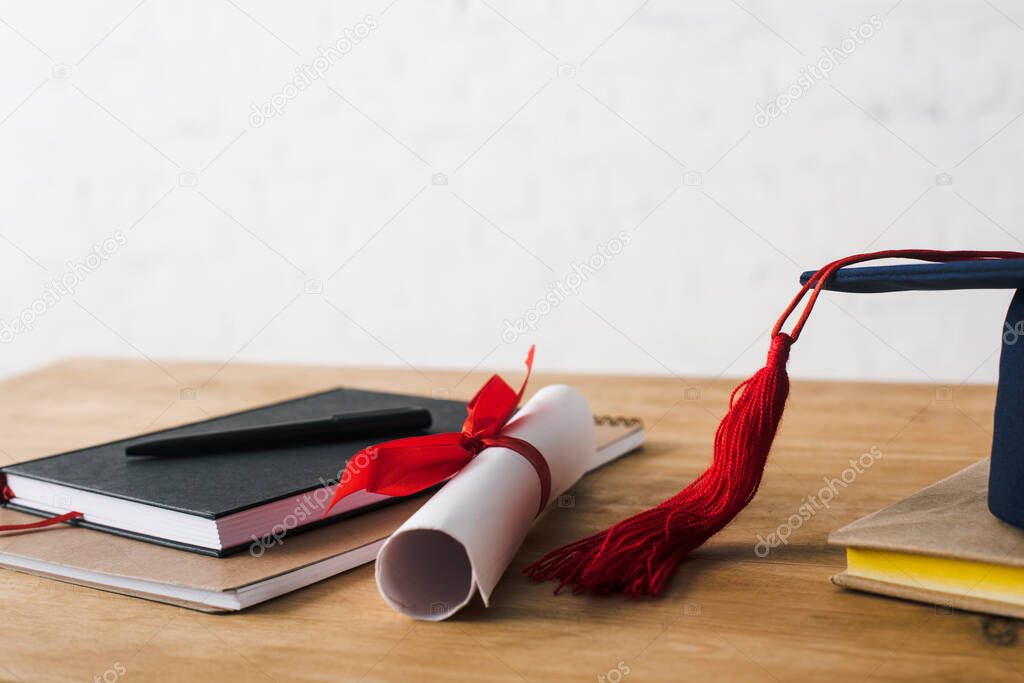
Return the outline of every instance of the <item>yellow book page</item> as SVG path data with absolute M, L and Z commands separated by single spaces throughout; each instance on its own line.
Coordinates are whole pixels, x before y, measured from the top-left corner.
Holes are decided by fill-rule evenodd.
M 879 581 L 945 593 L 1024 605 L 1024 568 L 958 559 L 946 558 L 890 551 L 863 549 L 847 547 L 847 567 L 850 574 Z

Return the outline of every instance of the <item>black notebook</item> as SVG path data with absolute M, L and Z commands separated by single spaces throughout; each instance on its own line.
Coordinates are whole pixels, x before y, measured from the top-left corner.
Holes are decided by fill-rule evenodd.
M 378 435 L 357 439 L 233 453 L 166 458 L 126 458 L 125 447 L 157 436 L 182 436 L 282 422 L 312 419 L 340 413 L 421 405 L 432 413 L 432 427 L 416 433 L 459 431 L 466 415 L 466 403 L 352 389 L 337 389 L 183 426 L 9 466 L 2 469 L 13 496 L 6 504 L 20 510 L 48 516 L 76 510 L 85 516 L 73 523 L 130 537 L 220 557 L 259 544 L 274 543 L 291 534 L 396 500 L 364 491 L 343 499 L 326 520 L 321 518 L 347 460 L 365 447 L 406 434 Z

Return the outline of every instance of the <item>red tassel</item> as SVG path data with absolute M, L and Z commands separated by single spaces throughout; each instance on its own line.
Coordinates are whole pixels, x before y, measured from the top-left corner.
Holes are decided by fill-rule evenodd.
M 657 595 L 668 582 L 681 559 L 725 526 L 753 499 L 761 480 L 766 461 L 790 390 L 786 367 L 790 346 L 796 341 L 826 281 L 837 270 L 851 264 L 880 258 L 911 258 L 935 262 L 997 258 L 1023 258 L 1024 254 L 1013 252 L 905 250 L 892 250 L 852 256 L 833 262 L 818 270 L 795 296 L 774 327 L 766 366 L 733 390 L 728 411 L 716 432 L 712 465 L 681 492 L 657 506 L 618 523 L 604 531 L 552 551 L 525 570 L 533 580 L 559 580 L 558 592 L 567 585 L 576 593 L 587 591 L 598 593 L 621 592 L 630 595 Z M 786 320 L 809 291 L 811 296 L 789 335 L 780 331 Z
M 766 460 L 790 389 L 786 368 L 791 338 L 783 332 L 773 338 L 766 366 L 734 390 L 730 400 L 730 408 L 716 431 L 713 462 L 705 472 L 679 493 L 655 507 L 620 522 L 607 530 L 551 552 L 526 570 L 533 580 L 560 580 L 557 592 L 569 584 L 576 593 L 586 591 L 597 593 L 621 592 L 631 595 L 658 594 L 671 576 L 680 560 L 725 526 L 750 502 L 758 488 Z

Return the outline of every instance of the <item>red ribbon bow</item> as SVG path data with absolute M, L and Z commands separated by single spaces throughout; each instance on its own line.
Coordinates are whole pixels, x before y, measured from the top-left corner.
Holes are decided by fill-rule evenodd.
M 536 469 L 541 485 L 541 497 L 538 515 L 546 506 L 550 493 L 550 470 L 542 454 L 525 440 L 499 434 L 520 403 L 532 370 L 534 349 L 531 345 L 526 359 L 527 375 L 517 393 L 499 375 L 493 375 L 467 405 L 467 417 L 460 432 L 441 433 L 398 439 L 367 448 L 349 459 L 325 515 L 342 499 L 361 490 L 392 496 L 411 495 L 449 479 L 462 469 L 485 448 L 495 446 L 509 448 L 525 458 Z

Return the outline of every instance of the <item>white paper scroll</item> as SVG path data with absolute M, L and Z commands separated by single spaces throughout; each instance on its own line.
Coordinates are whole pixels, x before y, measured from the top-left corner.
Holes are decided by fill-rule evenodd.
M 446 619 L 466 605 L 478 589 L 485 603 L 524 539 L 540 505 L 540 484 L 536 470 L 519 454 L 506 448 L 490 447 L 481 452 L 393 534 L 377 554 L 376 577 L 380 594 L 395 610 L 418 619 L 437 621 Z M 596 440 L 592 413 L 584 397 L 566 385 L 552 385 L 537 391 L 501 433 L 531 442 L 544 456 L 551 470 L 551 501 L 557 498 L 595 464 Z

